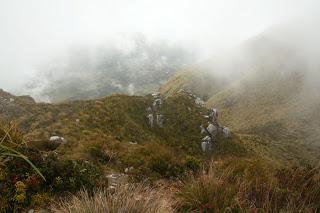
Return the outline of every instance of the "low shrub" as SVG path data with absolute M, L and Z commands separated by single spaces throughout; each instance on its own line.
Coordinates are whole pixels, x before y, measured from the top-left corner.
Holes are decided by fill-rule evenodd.
M 61 144 L 59 144 L 59 143 L 47 140 L 40 140 L 38 141 L 32 141 L 28 142 L 28 146 L 42 151 L 53 151 L 57 149 Z
M 183 162 L 183 158 L 175 152 L 173 148 L 166 145 L 161 144 L 153 142 L 149 142 L 151 143 L 146 144 L 128 155 L 129 156 L 123 156 L 122 159 L 127 167 L 133 166 L 136 170 L 133 175 L 139 180 L 142 180 L 146 178 L 150 179 L 167 178 L 175 178 L 183 175 L 185 170 Z
M 197 173 L 200 169 L 202 161 L 199 159 L 193 156 L 189 156 L 189 155 L 185 158 L 184 163 L 184 168 L 187 170 L 189 170 L 193 172 L 193 173 Z
M 100 184 L 101 176 L 100 170 L 91 163 L 83 161 L 76 161 L 59 159 L 55 154 L 51 154 L 44 158 L 43 159 L 39 152 L 25 147 L 18 150 L 28 157 L 32 162 L 36 162 L 37 167 L 47 180 L 44 180 L 29 167 L 31 166 L 21 159 L 14 159 L 4 167 L 0 168 L 1 179 L 0 190 L 0 194 L 5 196 L 0 196 L 0 212 L 21 212 L 25 207 L 44 205 L 49 201 L 49 197 L 67 192 L 75 192 L 84 187 L 90 189 L 92 189 Z
M 109 156 L 107 152 L 102 148 L 100 147 L 92 146 L 90 147 L 89 148 L 89 153 L 92 158 L 96 161 L 100 162 L 101 163 L 106 163 L 110 161 L 111 160 L 111 156 Z
M 148 146 L 147 149 L 151 150 L 152 154 L 148 156 L 147 162 L 147 166 L 151 171 L 156 173 L 165 178 L 176 177 L 183 173 L 183 169 L 181 163 L 178 158 L 171 149 L 164 146 L 158 145 L 154 145 L 152 146 Z

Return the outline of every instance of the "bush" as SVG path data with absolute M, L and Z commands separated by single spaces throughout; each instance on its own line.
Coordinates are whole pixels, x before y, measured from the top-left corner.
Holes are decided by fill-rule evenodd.
M 194 173 L 198 172 L 200 168 L 201 164 L 201 160 L 193 156 L 187 156 L 184 162 L 184 168 L 193 172 Z
M 89 153 L 92 158 L 97 161 L 101 163 L 106 163 L 110 161 L 111 159 L 111 157 L 107 154 L 105 150 L 102 149 L 104 148 L 99 147 L 91 146 L 93 147 L 89 147 Z
M 41 165 L 40 169 L 46 178 L 47 180 L 44 187 L 49 186 L 53 187 L 52 188 L 51 192 L 56 193 L 64 192 L 66 191 L 70 192 L 74 192 L 78 190 L 83 187 L 90 189 L 94 188 L 100 179 L 101 178 L 101 174 L 99 169 L 91 163 L 87 161 L 77 160 L 78 161 L 70 160 L 65 160 L 59 159 L 54 155 L 49 155 Z
M 14 159 L 5 167 L 0 168 L 1 179 L 0 190 L 0 194 L 5 196 L 0 196 L 0 212 L 10 212 L 14 211 L 19 212 L 28 206 L 43 205 L 48 201 L 50 196 L 60 194 L 66 192 L 75 192 L 83 187 L 91 189 L 99 185 L 101 178 L 100 170 L 90 163 L 82 161 L 75 161 L 59 159 L 56 155 L 52 154 L 43 159 L 38 151 L 26 148 L 20 148 L 20 152 L 25 154 L 33 162 L 37 162 L 38 168 L 47 180 L 45 181 L 36 173 L 30 169 L 30 165 L 21 159 Z
M 9 126 L 5 126 L 0 124 L 0 166 L 4 166 L 13 159 L 22 159 L 31 166 L 34 171 L 40 176 L 44 179 L 43 175 L 40 172 L 36 166 L 24 155 L 18 150 L 21 147 L 25 147 L 26 144 L 24 143 L 22 134 L 18 130 L 14 124 L 10 124 Z
M 147 177 L 152 179 L 163 178 L 168 178 L 177 177 L 183 174 L 184 171 L 182 158 L 174 152 L 174 149 L 168 146 L 152 142 L 151 142 L 133 152 L 130 155 L 124 158 L 124 161 L 127 166 L 132 166 L 136 168 L 136 173 L 139 180 L 143 179 Z
M 60 144 L 56 142 L 44 140 L 41 140 L 37 141 L 33 141 L 28 143 L 28 146 L 39 150 L 42 151 L 53 151 L 57 149 L 61 144 Z

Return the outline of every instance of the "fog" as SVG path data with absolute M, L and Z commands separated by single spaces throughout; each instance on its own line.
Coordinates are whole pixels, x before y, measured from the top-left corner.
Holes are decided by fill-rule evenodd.
M 121 38 L 141 33 L 150 41 L 156 41 L 160 40 L 189 49 L 197 54 L 194 63 L 238 45 L 242 42 L 275 26 L 296 20 L 319 12 L 320 4 L 317 0 L 302 1 L 296 0 L 226 0 L 222 1 L 208 0 L 190 0 L 182 1 L 164 0 L 160 1 L 140 0 L 131 1 L 127 0 L 34 0 L 23 1 L 19 0 L 0 0 L 0 87 L 15 93 L 31 93 L 25 89 L 21 90 L 28 80 L 39 74 L 39 66 L 57 56 L 71 47 L 86 46 L 96 46 L 107 43 L 117 43 L 119 47 L 127 48 L 126 43 Z M 306 50 L 308 56 L 318 50 L 312 43 Z M 317 29 L 319 25 L 312 25 L 311 29 Z

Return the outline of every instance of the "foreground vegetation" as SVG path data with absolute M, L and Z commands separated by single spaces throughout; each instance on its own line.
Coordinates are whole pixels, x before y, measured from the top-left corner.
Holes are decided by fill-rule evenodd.
M 318 212 L 320 209 L 319 198 L 320 200 L 320 169 L 311 167 L 279 168 L 274 168 L 262 161 L 250 159 L 229 158 L 222 161 L 212 161 L 207 168 L 200 173 L 183 178 L 182 183 L 176 183 L 166 184 L 168 187 L 152 187 L 141 184 L 135 185 L 123 185 L 114 193 L 101 190 L 90 193 L 86 191 L 81 192 L 57 203 L 52 208 L 54 212 L 73 212 L 78 213 L 101 212 L 216 212 Z
M 38 150 L 30 148 L 23 142 L 22 134 L 12 126 L 9 127 L 1 126 L 0 131 L 0 181 L 0 212 L 21 212 L 27 207 L 37 207 L 45 205 L 53 198 L 67 192 L 75 192 L 84 187 L 91 189 L 99 185 L 100 177 L 101 173 L 98 167 L 91 163 L 87 163 L 83 161 L 65 160 L 61 159 L 54 153 L 43 153 Z
M 179 203 L 179 208 L 185 211 L 196 211 L 200 209 L 214 210 L 234 212 L 297 212 L 318 212 L 320 209 L 320 169 L 311 167 L 275 168 L 271 165 L 265 162 L 258 160 L 248 159 L 230 158 L 222 161 L 215 161 L 211 163 L 207 171 L 196 177 L 191 177 L 184 182 L 178 191 Z
M 133 179 L 127 184 L 121 186 L 115 191 L 106 191 L 107 183 L 102 177 L 103 170 L 99 162 L 63 159 L 53 152 L 46 153 L 21 145 L 12 149 L 24 156 L 23 158 L 10 157 L 10 164 L 1 157 L 0 178 L 1 182 L 0 189 L 0 207 L 1 212 L 19 212 L 32 208 L 45 208 L 55 212 L 187 212 L 211 211 L 238 212 L 258 211 L 263 212 L 316 212 L 320 210 L 320 168 L 309 166 L 286 167 L 277 165 L 246 152 L 239 152 L 240 147 L 236 142 L 220 140 L 219 144 L 215 147 L 215 155 L 212 161 L 208 164 L 191 156 L 186 157 L 184 161 L 174 160 L 174 153 L 162 145 L 150 144 L 144 149 L 153 155 L 147 159 L 146 169 L 151 169 L 148 174 L 154 174 L 153 182 L 138 183 L 141 179 Z M 12 132 L 8 138 L 12 140 L 21 141 L 21 134 L 11 128 Z M 129 176 L 136 177 L 140 175 L 133 172 Z M 36 164 L 29 164 L 25 159 Z M 173 176 L 179 178 L 174 180 Z M 32 168 L 36 166 L 37 170 Z M 178 171 L 182 173 L 174 173 Z M 45 180 L 40 175 L 44 176 Z
M 114 212 L 135 212 L 166 213 L 171 213 L 175 212 L 172 198 L 164 189 L 158 188 L 153 188 L 146 186 L 142 184 L 137 185 L 123 186 L 113 193 L 109 192 L 105 190 L 100 190 L 90 193 L 87 191 L 81 191 L 75 195 L 73 195 L 67 199 L 59 202 L 55 204 L 52 208 L 52 212 L 67 213 L 71 212 L 82 213 L 86 213 L 93 212 L 97 213 Z
M 6 106 L 10 113 L 0 115 L 5 121 L 16 120 L 21 131 L 14 127 L 1 126 L 0 136 L 1 140 L 0 191 L 0 212 L 22 212 L 31 209 L 45 209 L 56 212 L 195 212 L 213 209 L 226 212 L 246 212 L 250 211 L 271 212 L 287 211 L 296 212 L 319 211 L 320 189 L 320 170 L 305 162 L 295 165 L 283 164 L 274 153 L 268 150 L 269 145 L 256 136 L 232 133 L 231 139 L 218 138 L 218 143 L 214 145 L 213 156 L 202 155 L 200 147 L 201 136 L 199 132 L 199 125 L 205 122 L 201 116 L 205 109 L 195 105 L 193 100 L 183 95 L 170 97 L 164 101 L 161 112 L 165 117 L 164 128 L 149 128 L 145 119 L 145 109 L 153 102 L 150 96 L 142 97 L 115 95 L 100 100 L 78 101 L 54 105 L 48 104 L 37 104 L 31 101 L 12 103 Z M 124 173 L 128 167 L 129 182 L 114 191 L 108 191 L 106 175 L 113 173 Z M 53 143 L 48 140 L 53 133 L 67 138 L 67 143 L 61 145 Z
M 199 144 L 200 137 L 198 128 L 202 119 L 200 115 L 201 109 L 196 107 L 193 102 L 185 97 L 179 97 L 167 100 L 162 109 L 167 119 L 164 128 L 156 128 L 152 129 L 147 126 L 145 118 L 145 110 L 152 102 L 152 98 L 148 96 L 144 97 L 134 97 L 120 95 L 97 100 L 73 102 L 56 105 L 44 104 L 37 104 L 31 101 L 27 103 L 19 100 L 19 97 L 14 97 L 16 102 L 5 105 L 5 110 L 12 113 L 1 114 L 2 119 L 6 121 L 13 120 L 17 122 L 19 127 L 25 134 L 12 127 L 12 130 L 18 134 L 9 134 L 10 141 L 25 141 L 12 149 L 22 154 L 25 158 L 12 158 L 9 163 L 1 165 L 1 178 L 0 191 L 1 195 L 0 202 L 0 212 L 18 212 L 31 208 L 45 206 L 57 198 L 65 196 L 69 193 L 74 193 L 83 188 L 89 191 L 107 186 L 106 174 L 115 173 L 123 173 L 126 168 L 132 168 L 128 174 L 132 182 L 145 181 L 151 184 L 160 179 L 178 179 L 190 172 L 196 172 L 207 157 L 201 155 Z M 47 140 L 53 134 L 65 136 L 68 142 L 60 146 Z M 26 159 L 34 164 L 35 171 Z M 77 118 L 81 122 L 76 122 Z M 40 173 L 45 179 L 41 178 Z

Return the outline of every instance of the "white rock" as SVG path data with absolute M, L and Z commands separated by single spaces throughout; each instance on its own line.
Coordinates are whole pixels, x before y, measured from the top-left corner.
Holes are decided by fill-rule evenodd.
M 49 140 L 53 142 L 54 141 L 59 141 L 60 139 L 60 137 L 58 136 L 51 136 Z
M 129 144 L 133 145 L 137 145 L 139 143 L 135 142 L 131 142 L 130 140 Z
M 152 94 L 153 97 L 157 97 L 160 96 L 160 93 L 158 92 Z
M 205 102 L 198 97 L 195 99 L 195 103 L 198 105 L 203 106 L 205 105 Z
M 58 136 L 51 136 L 49 140 L 50 142 L 65 143 L 67 142 L 65 138 Z

